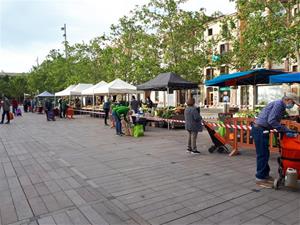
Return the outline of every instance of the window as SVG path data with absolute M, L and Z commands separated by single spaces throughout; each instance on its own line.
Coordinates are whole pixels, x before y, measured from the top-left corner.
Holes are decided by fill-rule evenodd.
M 296 65 L 292 66 L 292 72 L 297 72 L 298 67 L 299 66 Z
M 213 79 L 214 75 L 214 69 L 212 68 L 207 68 L 206 71 L 206 80 L 210 80 Z
M 228 74 L 229 72 L 229 70 L 228 66 L 221 66 L 220 69 L 220 74 Z
M 295 17 L 298 13 L 298 8 L 294 8 L 294 13 L 293 13 Z
M 208 30 L 208 36 L 212 36 L 213 34 L 213 30 L 214 29 L 210 28 Z
M 225 44 L 221 44 L 220 47 L 220 53 L 221 55 L 227 52 L 228 52 L 229 48 L 229 44 L 227 43 Z

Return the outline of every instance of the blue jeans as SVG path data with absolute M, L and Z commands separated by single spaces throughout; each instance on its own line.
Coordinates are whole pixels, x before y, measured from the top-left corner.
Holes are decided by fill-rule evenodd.
M 256 174 L 256 178 L 261 179 L 265 179 L 269 176 L 270 168 L 268 163 L 270 154 L 269 147 L 269 133 L 263 133 L 264 129 L 259 127 L 256 127 L 252 126 L 251 134 L 254 140 L 256 148 L 256 167 L 257 165 Z
M 119 118 L 115 112 L 112 112 L 112 115 L 115 122 L 116 132 L 117 136 L 118 135 L 122 133 L 122 127 L 120 118 Z

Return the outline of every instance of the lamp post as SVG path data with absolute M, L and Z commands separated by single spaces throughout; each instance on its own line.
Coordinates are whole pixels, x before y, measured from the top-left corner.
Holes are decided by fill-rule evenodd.
M 65 51 L 65 56 L 66 60 L 68 56 L 67 47 L 67 38 L 66 29 L 66 25 L 65 23 L 63 27 L 61 27 L 62 32 L 63 30 L 64 32 L 63 36 L 65 40 L 64 39 Z

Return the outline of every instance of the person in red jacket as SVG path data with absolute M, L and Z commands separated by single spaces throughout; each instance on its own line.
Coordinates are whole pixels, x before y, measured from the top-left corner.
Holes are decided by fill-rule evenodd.
M 12 109 L 14 114 L 16 114 L 16 111 L 18 107 L 18 103 L 16 99 L 14 98 L 13 97 L 12 104 Z

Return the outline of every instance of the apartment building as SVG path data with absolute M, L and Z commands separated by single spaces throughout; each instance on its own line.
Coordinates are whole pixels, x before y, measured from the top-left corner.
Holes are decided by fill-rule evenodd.
M 201 85 L 201 95 L 200 104 L 210 107 L 224 107 L 225 102 L 227 102 L 232 106 L 237 106 L 240 108 L 253 108 L 253 102 L 258 104 L 265 103 L 268 101 L 277 99 L 286 93 L 291 91 L 300 96 L 300 84 L 294 84 L 290 85 L 286 84 L 280 85 L 272 86 L 268 85 L 258 86 L 256 91 L 257 93 L 257 99 L 254 101 L 253 96 L 254 91 L 252 86 L 241 86 L 219 87 L 206 87 L 205 85 Z M 221 34 L 222 30 L 222 22 L 224 19 L 224 15 L 208 23 L 207 28 L 204 34 L 204 41 L 213 43 L 211 54 L 212 60 L 218 60 L 217 56 L 221 56 L 232 48 L 232 43 L 223 39 Z M 298 71 L 297 61 L 286 58 L 279 63 L 259 64 L 253 65 L 252 69 L 267 68 L 277 70 L 294 72 Z M 204 81 L 212 79 L 223 74 L 238 72 L 230 68 L 230 66 L 225 64 L 217 67 L 215 66 L 207 66 L 204 70 Z M 299 5 L 295 5 L 291 10 L 291 15 L 293 16 L 299 12 Z M 239 33 L 240 21 L 235 20 L 237 29 L 236 33 L 232 33 L 235 37 L 239 37 Z M 235 18 L 237 17 L 237 13 L 226 16 Z

